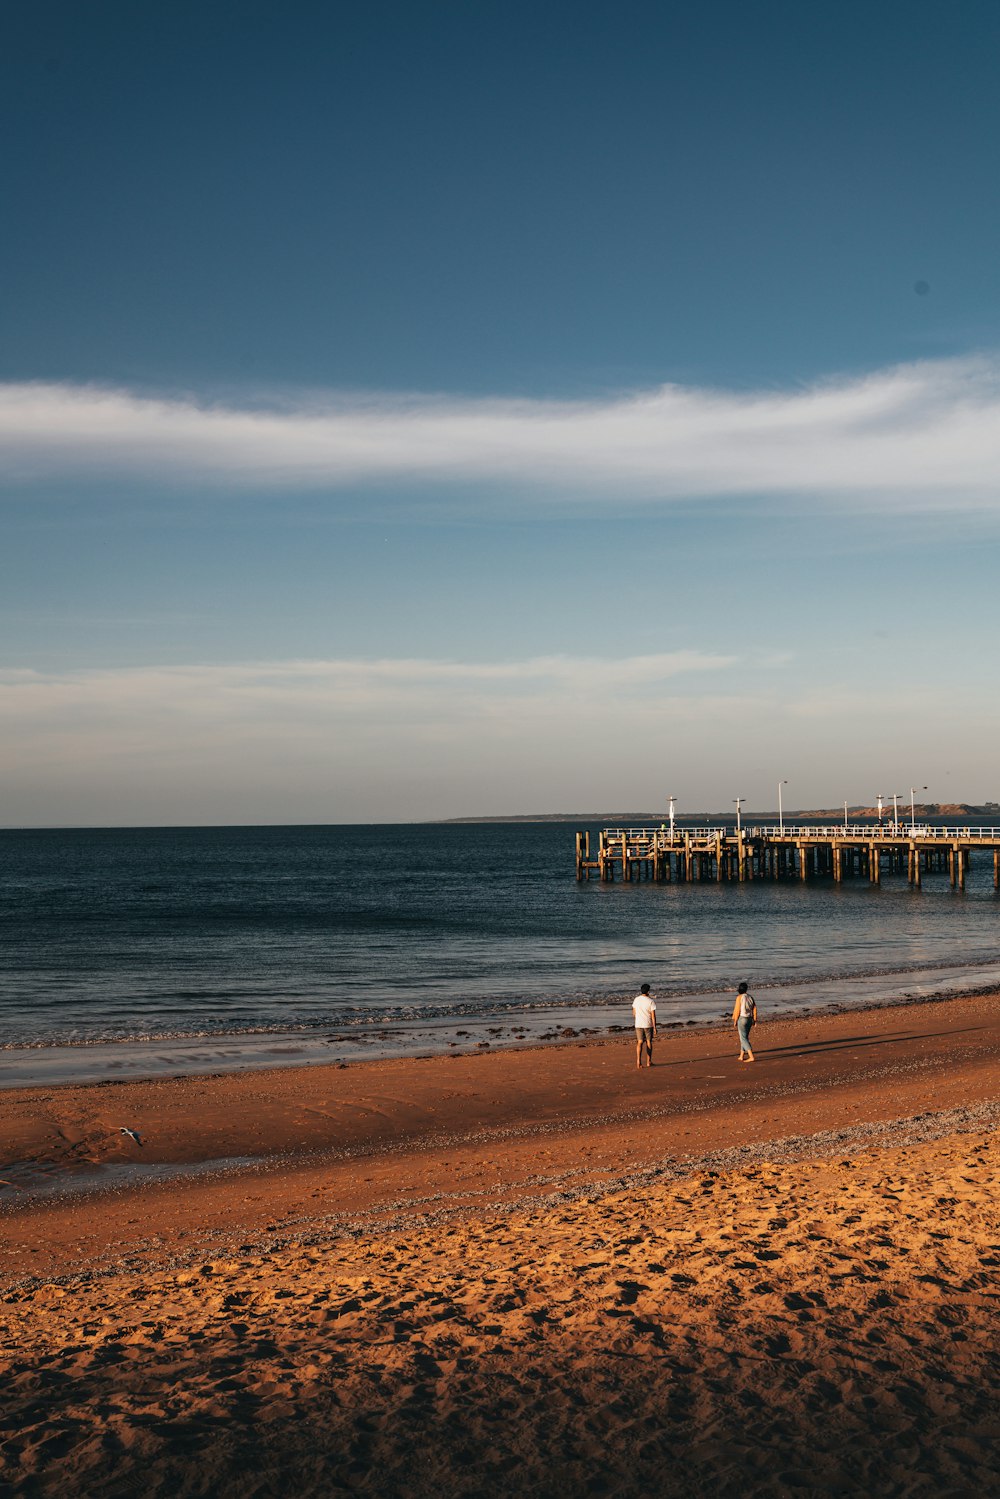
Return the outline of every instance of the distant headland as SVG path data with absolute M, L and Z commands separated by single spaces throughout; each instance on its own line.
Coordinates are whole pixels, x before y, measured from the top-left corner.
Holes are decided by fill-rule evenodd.
M 552 823 L 630 827 L 665 822 L 667 818 L 665 808 L 654 811 L 519 814 L 513 815 L 479 815 L 440 820 L 445 825 Z M 1000 819 L 1000 802 L 989 801 L 980 805 L 961 803 L 918 803 L 913 808 L 914 815 L 922 821 L 946 819 Z M 845 808 L 843 804 L 834 808 L 803 810 L 784 809 L 785 822 L 831 822 L 843 820 Z M 735 813 L 730 809 L 726 811 L 699 811 L 675 815 L 676 825 L 709 825 L 732 821 Z M 876 819 L 879 815 L 878 807 L 849 804 L 847 810 L 849 819 Z M 741 815 L 744 824 L 777 821 L 778 813 L 772 810 L 754 812 L 746 809 Z M 892 806 L 891 801 L 882 808 L 882 820 L 891 820 Z M 899 804 L 899 810 L 909 820 L 911 808 L 908 802 Z

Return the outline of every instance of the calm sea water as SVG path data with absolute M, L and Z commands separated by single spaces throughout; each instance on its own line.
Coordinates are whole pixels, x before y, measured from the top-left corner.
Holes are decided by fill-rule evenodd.
M 627 1002 L 642 979 L 655 986 L 661 1022 L 704 1020 L 725 1013 L 725 990 L 746 978 L 763 1010 L 965 990 L 1000 982 L 1000 908 L 988 856 L 980 856 L 965 893 L 952 892 L 946 876 L 928 876 L 920 893 L 887 876 L 878 890 L 863 881 L 703 885 L 577 884 L 573 876 L 573 828 L 558 824 L 29 831 L 0 832 L 0 1045 L 0 1083 L 139 1069 L 258 1065 L 264 1062 L 526 1041 L 565 1027 L 595 1030 L 630 1021 Z

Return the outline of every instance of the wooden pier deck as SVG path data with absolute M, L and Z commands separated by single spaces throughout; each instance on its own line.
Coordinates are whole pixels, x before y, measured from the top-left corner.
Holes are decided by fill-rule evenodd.
M 799 826 L 786 824 L 782 826 L 660 828 L 605 828 L 599 832 L 596 858 L 591 856 L 591 835 L 588 829 L 576 833 L 576 880 L 639 880 L 697 882 L 703 881 L 829 878 L 835 882 L 860 877 L 878 886 L 884 873 L 905 874 L 910 884 L 919 889 L 924 873 L 948 871 L 951 886 L 964 891 L 973 853 L 992 851 L 994 889 L 1000 890 L 1000 827 L 946 827 L 894 824 L 869 825 Z

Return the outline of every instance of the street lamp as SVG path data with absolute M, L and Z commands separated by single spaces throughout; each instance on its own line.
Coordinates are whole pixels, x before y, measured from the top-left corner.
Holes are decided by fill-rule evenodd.
M 674 834 L 676 797 L 670 794 L 669 799 L 669 820 L 671 841 L 673 841 Z
M 848 826 L 848 803 L 845 799 L 844 808 L 844 823 L 845 833 L 847 832 Z
M 928 789 L 926 785 L 920 788 L 915 788 L 911 786 L 910 790 L 911 804 L 911 833 L 915 832 L 915 790 L 920 789 L 924 791 Z
M 899 830 L 898 809 L 898 800 L 901 793 L 893 793 L 892 795 L 894 812 L 893 817 L 893 831 L 898 834 Z
M 747 799 L 740 797 L 734 799 L 736 810 L 736 828 L 737 836 L 739 836 L 741 829 L 741 805 Z
M 877 794 L 877 811 L 878 821 L 880 826 L 883 818 L 883 812 L 884 794 Z
M 787 780 L 782 780 L 778 782 L 778 800 L 779 822 L 779 831 L 783 836 L 783 822 L 782 799 L 782 786 L 788 784 Z

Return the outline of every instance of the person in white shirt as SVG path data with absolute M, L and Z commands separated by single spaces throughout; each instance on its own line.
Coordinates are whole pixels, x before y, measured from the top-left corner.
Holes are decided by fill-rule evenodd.
M 655 1003 L 650 994 L 650 987 L 648 983 L 644 983 L 633 1001 L 632 1006 L 636 1033 L 637 1055 L 636 1066 L 641 1069 L 644 1050 L 648 1055 L 647 1066 L 652 1067 L 652 1053 L 653 1039 L 656 1033 L 656 1012 Z

